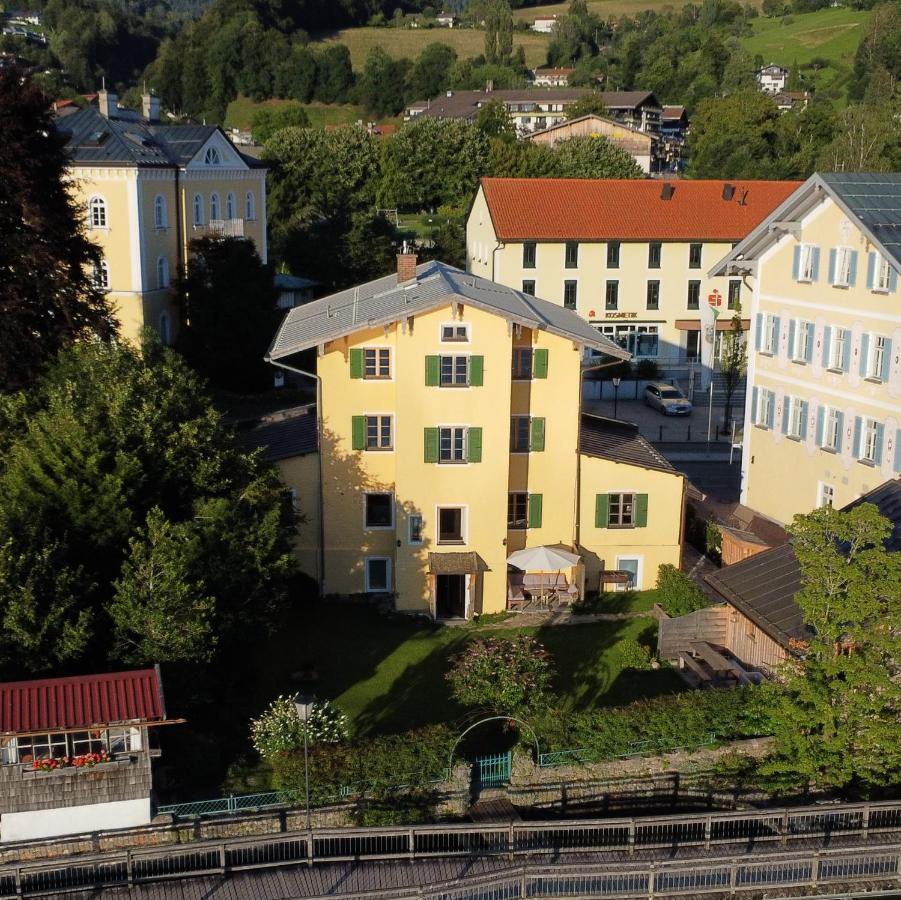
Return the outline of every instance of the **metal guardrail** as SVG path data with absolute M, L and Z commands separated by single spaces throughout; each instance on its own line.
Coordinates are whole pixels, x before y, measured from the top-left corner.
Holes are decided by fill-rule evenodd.
M 791 842 L 836 835 L 878 841 L 890 836 L 896 841 L 890 849 L 898 872 L 901 826 L 901 801 L 694 815 L 586 820 L 571 822 L 524 822 L 351 829 L 326 829 L 128 850 L 0 868 L 0 898 L 61 892 L 72 890 L 241 871 L 286 865 L 382 860 L 420 860 L 457 857 L 526 857 L 535 855 L 638 850 L 693 846 L 704 850 L 736 844 L 759 846 L 764 853 L 789 853 Z M 834 865 L 835 873 L 856 871 L 848 860 Z M 722 857 L 704 862 L 709 869 L 723 864 Z M 742 866 L 754 864 L 744 856 Z M 843 850 L 850 860 L 855 851 Z M 585 896 L 575 892 L 557 896 Z
M 225 797 L 156 806 L 156 814 L 169 814 L 179 818 L 190 818 L 261 810 L 302 804 L 305 800 L 303 791 L 280 790 L 251 794 L 229 795 Z M 311 801 L 313 807 L 344 801 L 375 790 L 394 792 L 406 791 L 412 788 L 433 785 L 449 780 L 451 773 L 450 769 L 445 769 L 441 773 L 425 775 L 414 773 L 397 777 L 405 779 L 404 783 L 383 783 L 377 780 L 372 780 L 337 786 L 331 791 L 321 792 Z
M 626 759 L 653 753 L 676 752 L 687 749 L 694 749 L 715 744 L 717 740 L 715 732 L 708 732 L 703 741 L 697 744 L 687 745 L 673 745 L 651 740 L 637 741 L 630 743 L 625 752 L 609 757 L 586 748 L 567 749 L 540 754 L 538 758 L 538 767 L 543 768 L 553 767 L 575 763 L 583 764 L 602 761 L 609 759 Z

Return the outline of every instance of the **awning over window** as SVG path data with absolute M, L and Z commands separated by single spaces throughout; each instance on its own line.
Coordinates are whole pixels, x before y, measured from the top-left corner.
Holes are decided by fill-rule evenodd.
M 701 320 L 696 320 L 676 319 L 674 324 L 677 330 L 688 331 L 701 331 Z M 724 315 L 719 318 L 716 323 L 716 331 L 722 332 L 731 330 L 732 326 L 731 318 Z M 750 319 L 742 319 L 742 328 L 746 333 L 750 328 Z
M 429 574 L 440 575 L 476 574 L 480 572 L 490 571 L 488 566 L 478 553 L 473 552 L 455 552 L 429 553 Z

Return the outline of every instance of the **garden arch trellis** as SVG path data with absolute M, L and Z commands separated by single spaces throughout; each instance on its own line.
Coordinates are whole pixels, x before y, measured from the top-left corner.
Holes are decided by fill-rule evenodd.
M 465 736 L 480 726 L 492 721 L 504 721 L 515 722 L 519 725 L 525 727 L 531 733 L 535 749 L 537 763 L 540 757 L 540 749 L 537 734 L 532 726 L 527 722 L 514 716 L 508 715 L 494 715 L 485 717 L 470 725 L 463 730 L 458 736 L 452 747 L 448 759 L 448 772 L 453 771 L 453 760 L 455 752 Z

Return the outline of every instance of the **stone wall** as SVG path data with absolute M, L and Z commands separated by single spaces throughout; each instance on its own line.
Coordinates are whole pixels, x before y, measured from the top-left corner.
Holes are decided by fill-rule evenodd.
M 49 772 L 33 771 L 21 764 L 0 766 L 0 814 L 148 798 L 151 791 L 151 758 L 147 750 L 90 767 L 78 768 L 70 766 Z

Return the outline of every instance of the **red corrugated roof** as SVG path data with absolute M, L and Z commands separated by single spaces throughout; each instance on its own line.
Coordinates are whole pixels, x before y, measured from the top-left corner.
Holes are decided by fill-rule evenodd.
M 736 241 L 743 238 L 800 186 L 801 182 L 780 181 L 560 179 L 527 179 L 483 178 L 481 182 L 497 237 L 501 240 L 572 240 L 593 241 L 616 240 L 681 240 Z M 735 186 L 731 201 L 723 198 L 725 185 Z M 672 197 L 666 201 L 662 197 L 665 184 L 673 188 Z
M 73 729 L 127 722 L 160 720 L 166 718 L 161 686 L 157 670 L 152 669 L 26 681 L 0 683 L 0 733 L 23 733 Z

